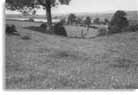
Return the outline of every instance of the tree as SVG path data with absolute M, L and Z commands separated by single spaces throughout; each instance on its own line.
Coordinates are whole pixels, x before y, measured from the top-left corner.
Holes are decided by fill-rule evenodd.
M 43 9 L 46 9 L 47 21 L 48 26 L 47 30 L 50 31 L 52 30 L 52 19 L 51 12 L 51 8 L 57 5 L 57 4 L 56 0 L 6 0 L 7 5 L 8 3 L 8 8 L 12 9 L 13 10 L 21 10 L 25 7 L 29 7 L 33 8 L 37 6 L 35 5 L 41 5 L 45 8 Z M 57 0 L 61 3 L 59 4 L 70 4 L 68 3 L 72 0 Z
M 81 24 L 82 20 L 81 18 L 76 18 L 76 22 L 77 24 Z
M 93 22 L 95 24 L 100 24 L 100 19 L 99 18 L 95 18 Z
M 105 18 L 104 20 L 104 24 L 108 24 L 109 22 L 109 20 Z
M 87 27 L 87 32 L 89 29 L 89 27 L 91 23 L 91 19 L 88 15 L 88 18 L 87 16 L 84 22 Z
M 68 24 L 73 24 L 74 21 L 75 23 L 76 18 L 75 14 L 70 14 L 68 17 Z
M 126 17 L 127 14 L 123 11 L 119 10 L 117 11 L 116 12 L 113 16 L 111 20 L 111 23 L 110 21 L 108 28 L 109 26 L 109 31 L 112 33 L 123 32 L 121 31 L 129 25 L 128 19 Z

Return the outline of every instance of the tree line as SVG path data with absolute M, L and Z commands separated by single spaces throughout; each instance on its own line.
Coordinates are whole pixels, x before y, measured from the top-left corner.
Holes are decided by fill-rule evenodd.
M 67 21 L 63 21 L 67 24 L 71 24 L 70 25 L 74 24 L 78 24 L 79 25 L 80 24 L 85 26 L 89 26 L 91 24 L 108 24 L 109 22 L 109 20 L 105 18 L 106 19 L 102 20 L 101 19 L 97 17 L 98 18 L 92 18 L 89 16 L 83 17 L 85 18 L 79 17 L 78 17 L 74 14 L 70 14 L 67 19 Z

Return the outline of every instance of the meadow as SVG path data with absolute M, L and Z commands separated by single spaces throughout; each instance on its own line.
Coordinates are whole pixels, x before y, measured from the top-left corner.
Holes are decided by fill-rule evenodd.
M 86 38 L 84 39 L 80 37 L 80 33 L 82 30 L 86 33 L 86 28 L 71 26 L 65 26 L 69 37 L 62 37 L 54 35 L 43 33 L 34 28 L 29 27 L 39 27 L 41 23 L 30 22 L 12 21 L 6 20 L 6 24 L 13 24 L 17 27 L 17 31 L 18 31 L 20 35 L 6 35 L 5 38 L 6 51 L 5 66 L 5 88 L 8 89 L 19 89 L 17 90 L 24 89 L 137 89 L 138 87 L 138 32 L 121 33 L 107 36 L 95 37 L 96 34 L 95 30 L 91 29 L 88 32 L 90 37 L 94 36 L 94 38 L 88 39 Z

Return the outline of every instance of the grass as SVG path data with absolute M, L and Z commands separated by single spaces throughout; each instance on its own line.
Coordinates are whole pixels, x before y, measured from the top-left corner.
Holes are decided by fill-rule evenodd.
M 27 22 L 11 21 L 6 21 L 6 23 L 11 24 L 15 24 L 20 35 L 21 36 L 6 35 L 6 51 L 5 74 L 5 88 L 8 89 L 49 89 L 134 89 L 138 88 L 138 73 L 137 69 L 138 61 L 138 53 L 137 49 L 138 45 L 138 34 L 137 32 L 117 34 L 109 36 L 104 36 L 93 39 L 81 39 L 69 38 L 46 34 L 29 29 L 23 27 L 29 27 L 33 26 L 36 27 L 40 26 L 40 23 Z M 65 26 L 69 35 L 69 31 L 79 30 L 78 28 L 70 26 Z M 27 40 L 22 39 L 22 38 L 25 35 L 31 39 Z M 78 32 L 74 32 L 77 33 L 72 35 L 79 36 Z M 90 32 L 94 32 L 91 29 Z M 125 65 L 129 65 L 128 67 Z

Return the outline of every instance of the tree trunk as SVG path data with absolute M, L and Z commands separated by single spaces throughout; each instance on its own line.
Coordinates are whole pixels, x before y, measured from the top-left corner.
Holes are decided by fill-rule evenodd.
M 52 20 L 51 11 L 51 7 L 50 6 L 46 6 L 46 11 L 47 23 L 47 29 L 45 29 L 49 32 L 52 32 Z

